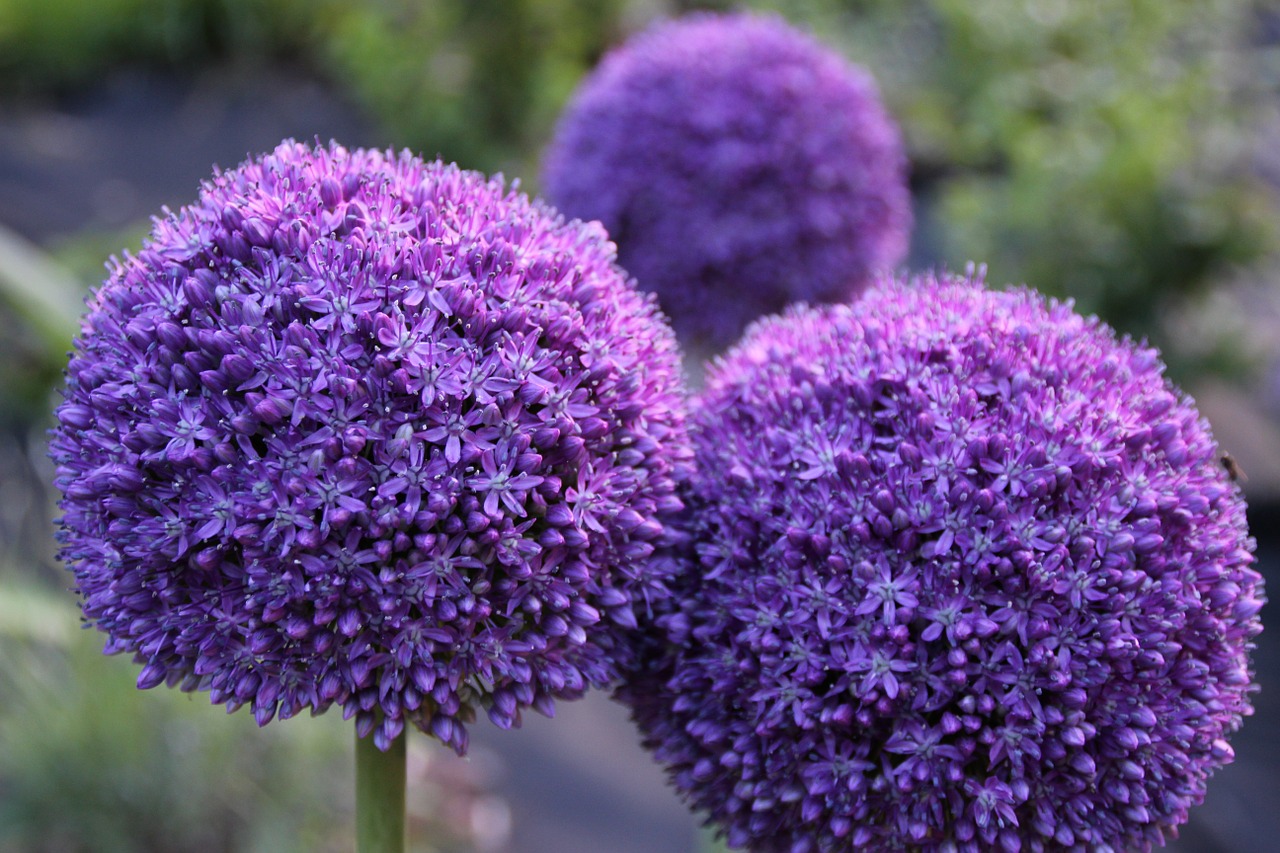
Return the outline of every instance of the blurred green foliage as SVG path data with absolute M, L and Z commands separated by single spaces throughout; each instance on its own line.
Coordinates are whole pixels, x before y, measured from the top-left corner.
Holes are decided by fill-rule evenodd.
M 351 849 L 349 733 L 338 715 L 257 729 L 250 714 L 226 716 L 202 694 L 193 696 L 161 688 L 143 693 L 134 688 L 137 666 L 122 658 L 103 658 L 101 634 L 78 630 L 76 608 L 71 598 L 0 572 L 0 850 L 21 853 L 93 851 L 97 853 L 207 853 L 211 851 L 333 851 Z
M 99 273 L 77 274 L 0 224 L 0 340 L 4 340 L 4 358 L 0 358 L 0 399 L 9 405 L 0 405 L 0 427 L 22 430 L 29 425 L 32 412 L 45 413 L 51 390 L 65 365 L 65 353 L 77 328 L 82 307 L 83 281 L 90 281 Z M 76 246 L 97 246 L 97 239 L 85 237 L 71 242 Z M 73 248 L 68 257 L 79 260 L 78 256 Z M 102 270 L 101 255 L 96 268 Z
M 619 36 L 620 0 L 442 0 L 426 3 L 415 0 L 383 0 L 371 3 L 331 3 L 325 12 L 320 50 L 330 77 L 348 88 L 382 120 L 398 139 L 429 156 L 439 154 L 473 168 L 510 170 L 513 177 L 534 172 L 534 155 L 574 86 L 608 42 Z
M 281 0 L 65 0 L 0 0 L 0 93 L 61 92 L 90 82 L 111 67 L 130 62 L 191 69 L 212 61 L 298 61 L 368 108 L 398 144 L 480 169 L 533 169 L 533 158 L 565 99 L 605 46 L 619 36 L 625 0 Z
M 994 282 L 1024 282 L 1050 293 L 1075 297 L 1081 308 L 1176 351 L 1176 341 L 1162 340 L 1159 319 L 1171 304 L 1202 291 L 1231 267 L 1251 262 L 1276 245 L 1275 192 L 1256 186 L 1244 162 L 1249 139 L 1252 0 L 793 0 L 751 0 L 747 5 L 780 11 L 871 69 L 906 131 L 918 202 L 917 263 L 961 267 L 968 259 L 987 263 Z M 0 0 L 0 91 L 54 91 L 83 84 L 122 60 L 188 66 L 219 59 L 299 60 L 363 105 L 399 144 L 485 170 L 503 169 L 536 191 L 536 158 L 575 83 L 610 46 L 657 14 L 734 5 L 722 0 L 643 2 L 639 0 L 107 0 Z
M 0 90 L 11 94 L 50 91 L 66 91 L 92 82 L 112 66 L 133 62 L 187 67 L 226 56 L 245 58 L 283 58 L 300 53 L 315 35 L 309 20 L 313 6 L 335 5 L 328 0 L 310 3 L 299 0 L 53 0 L 0 0 Z
M 1276 188 L 1262 186 L 1248 168 L 1256 52 L 1248 43 L 1254 4 L 1241 0 L 799 0 L 792 13 L 874 72 L 908 139 L 918 203 L 917 260 L 958 268 L 969 260 L 987 263 L 995 283 L 1023 282 L 1046 292 L 1076 298 L 1079 307 L 1135 334 L 1149 335 L 1176 358 L 1178 341 L 1164 339 L 1159 322 L 1165 310 L 1219 282 L 1231 268 L 1257 260 L 1276 246 Z

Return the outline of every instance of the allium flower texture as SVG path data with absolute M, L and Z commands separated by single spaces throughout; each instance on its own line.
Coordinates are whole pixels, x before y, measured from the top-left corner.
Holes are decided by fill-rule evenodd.
M 602 222 L 618 245 L 621 264 L 637 277 L 640 287 L 656 292 L 680 336 L 718 346 L 730 343 L 750 320 L 795 301 L 840 301 L 865 285 L 871 272 L 900 263 L 906 252 L 911 217 L 905 159 L 898 130 L 880 102 L 870 76 L 775 16 L 697 14 L 651 27 L 605 57 L 571 100 L 544 159 L 544 187 L 549 200 L 570 215 Z
M 384 748 L 410 722 L 462 752 L 477 709 L 503 727 L 517 724 L 525 707 L 551 712 L 553 701 L 611 681 L 625 648 L 618 640 L 665 590 L 664 562 L 647 558 L 670 537 L 665 522 L 681 505 L 674 487 L 689 458 L 677 351 L 652 298 L 633 291 L 599 226 L 572 222 L 483 176 L 408 155 L 290 143 L 205 183 L 196 204 L 158 219 L 140 254 L 119 260 L 93 297 L 71 360 L 51 446 L 62 494 L 61 557 L 74 571 L 86 621 L 108 634 L 107 652 L 132 654 L 142 667 L 137 684 L 205 691 L 232 710 L 248 704 L 259 723 L 338 705 Z
M 1209 775 L 1233 758 L 1226 738 L 1251 711 L 1249 655 L 1263 599 L 1241 496 L 1224 469 L 1208 428 L 1188 400 L 1166 381 L 1156 353 L 1029 291 L 989 292 L 978 280 L 943 275 L 907 282 L 884 279 L 852 306 L 799 307 L 759 323 L 715 366 L 691 418 L 698 472 L 690 500 L 697 554 L 645 668 L 623 691 L 651 747 L 685 797 L 725 832 L 731 845 L 763 853 L 869 850 L 965 851 L 1140 850 L 1162 843 L 1202 798 Z

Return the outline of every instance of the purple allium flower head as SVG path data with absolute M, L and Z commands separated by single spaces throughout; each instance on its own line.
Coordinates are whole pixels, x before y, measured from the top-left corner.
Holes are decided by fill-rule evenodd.
M 652 299 L 632 289 L 600 227 L 571 221 L 482 175 L 400 154 L 288 143 L 206 183 L 196 204 L 159 219 L 140 254 L 119 261 L 93 298 L 72 358 L 51 447 L 62 499 L 61 558 L 74 570 L 86 620 L 108 634 L 107 651 L 131 653 L 142 666 L 138 685 L 204 690 L 231 710 L 249 704 L 259 723 L 337 705 L 384 749 L 409 721 L 461 752 L 467 745 L 465 725 L 481 708 L 501 727 L 518 724 L 523 707 L 551 713 L 553 701 L 611 681 L 627 651 L 622 637 L 664 592 L 669 565 L 650 555 L 671 536 L 666 520 L 682 507 L 674 486 L 690 463 L 677 349 Z
M 779 18 L 739 14 L 699 14 L 655 25 L 608 55 L 582 85 L 565 112 L 545 158 L 544 181 L 547 197 L 569 215 L 601 221 L 618 244 L 620 261 L 644 288 L 657 292 L 680 335 L 718 345 L 730 343 L 751 319 L 795 301 L 841 301 L 866 283 L 871 272 L 898 264 L 905 256 L 911 219 L 905 157 L 897 127 L 883 108 L 870 76 Z
M 1146 849 L 1163 841 L 1202 798 L 1208 776 L 1233 756 L 1225 739 L 1251 711 L 1249 655 L 1263 599 L 1241 496 L 1224 471 L 1206 422 L 1164 376 L 1156 353 L 1029 291 L 988 292 L 978 280 L 931 275 L 912 282 L 882 280 L 852 306 L 802 307 L 760 322 L 714 368 L 691 418 L 697 473 L 690 501 L 696 556 L 673 611 L 657 619 L 666 635 L 621 693 L 680 792 L 725 832 L 731 845 L 771 853 L 847 850 L 1008 851 Z

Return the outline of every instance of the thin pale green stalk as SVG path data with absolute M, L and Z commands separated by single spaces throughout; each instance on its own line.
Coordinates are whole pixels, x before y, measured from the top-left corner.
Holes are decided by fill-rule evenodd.
M 0 298 L 20 314 L 28 325 L 39 333 L 52 352 L 64 353 L 79 326 L 79 318 L 84 309 L 84 291 L 76 280 L 38 248 L 15 233 L 0 225 Z
M 362 738 L 356 736 L 356 795 L 357 853 L 404 853 L 406 846 L 405 805 L 407 733 L 401 733 L 385 753 L 376 748 L 373 736 Z

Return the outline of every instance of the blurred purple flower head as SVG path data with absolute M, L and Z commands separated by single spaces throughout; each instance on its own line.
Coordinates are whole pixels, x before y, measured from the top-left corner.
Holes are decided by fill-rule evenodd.
M 548 198 L 568 215 L 601 221 L 618 244 L 620 260 L 644 289 L 656 291 L 680 336 L 727 346 L 751 319 L 795 301 L 840 301 L 865 285 L 871 272 L 898 264 L 906 253 L 911 218 L 905 159 L 898 130 L 880 102 L 871 77 L 778 17 L 699 14 L 655 25 L 609 55 L 580 88 L 564 114 L 545 158 L 544 185 Z
M 1139 850 L 1161 843 L 1202 799 L 1208 777 L 1233 756 L 1225 739 L 1251 711 L 1250 651 L 1263 599 L 1241 496 L 1224 471 L 1208 428 L 1188 400 L 1166 381 L 1156 353 L 1029 291 L 990 292 L 977 280 L 942 275 L 909 282 L 884 279 L 852 306 L 799 307 L 760 322 L 714 367 L 691 420 L 698 469 L 689 503 L 697 554 L 641 672 L 620 691 L 678 789 L 738 846 L 769 853 L 814 853 L 838 849 L 952 851 Z
M 670 538 L 666 521 L 682 507 L 675 486 L 690 462 L 677 349 L 652 298 L 637 293 L 613 261 L 612 248 L 598 226 L 567 222 L 494 179 L 402 154 L 288 143 L 206 183 L 196 204 L 158 219 L 142 252 L 119 261 L 93 297 L 70 363 L 51 447 L 62 499 L 61 557 L 75 573 L 86 620 L 109 635 L 106 651 L 131 653 L 142 666 L 138 685 L 204 690 L 231 710 L 249 704 L 259 723 L 338 705 L 385 748 L 409 721 L 462 752 L 468 723 L 481 708 L 500 726 L 516 725 L 526 706 L 551 713 L 554 700 L 611 682 L 628 649 L 621 638 L 665 591 L 670 565 L 650 554 Z

